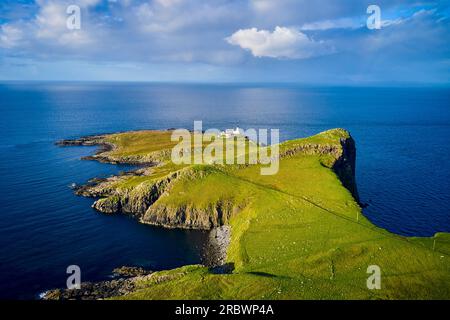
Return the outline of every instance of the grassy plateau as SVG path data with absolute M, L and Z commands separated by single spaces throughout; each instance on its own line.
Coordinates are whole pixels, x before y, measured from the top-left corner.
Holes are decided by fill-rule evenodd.
M 162 271 L 138 279 L 134 291 L 112 299 L 450 299 L 450 234 L 440 233 L 430 238 L 409 238 L 393 234 L 372 224 L 363 214 L 359 205 L 334 168 L 344 151 L 342 142 L 351 139 L 347 130 L 333 129 L 309 138 L 288 141 L 279 145 L 281 156 L 277 175 L 260 175 L 260 165 L 174 165 L 170 159 L 170 151 L 177 142 L 170 141 L 171 131 L 139 131 L 101 136 L 99 142 L 114 145 L 112 149 L 98 155 L 123 162 L 140 160 L 144 162 L 150 159 L 156 164 L 139 175 L 124 175 L 92 187 L 101 201 L 121 207 L 124 212 L 136 213 L 141 222 L 180 227 L 189 220 L 187 227 L 207 228 L 224 224 L 231 226 L 231 236 L 225 261 L 234 269 L 229 273 L 218 273 L 213 269 L 200 265 L 191 265 L 172 270 Z M 367 280 L 370 275 L 366 269 L 371 265 L 378 265 L 381 271 L 381 289 L 367 289 Z M 149 196 L 146 192 L 152 188 L 159 191 Z

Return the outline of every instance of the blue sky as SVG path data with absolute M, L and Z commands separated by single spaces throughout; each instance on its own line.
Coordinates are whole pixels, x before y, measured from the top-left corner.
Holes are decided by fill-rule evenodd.
M 350 84 L 354 85 L 387 84 L 450 84 L 450 1 L 360 0 L 205 0 L 49 0 L 21 1 L 1 0 L 0 5 L 0 80 L 82 80 L 226 82 L 291 82 L 309 84 Z M 377 4 L 381 10 L 381 30 L 369 30 L 366 25 L 367 6 Z M 71 30 L 66 27 L 67 7 L 74 4 L 81 8 L 81 30 Z

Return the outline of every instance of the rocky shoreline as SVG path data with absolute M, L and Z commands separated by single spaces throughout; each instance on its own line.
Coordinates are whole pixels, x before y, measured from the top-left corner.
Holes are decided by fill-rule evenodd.
M 82 282 L 79 289 L 65 289 L 61 288 L 48 290 L 39 296 L 43 300 L 101 300 L 125 295 L 132 292 L 138 288 L 138 283 L 150 280 L 157 284 L 172 279 L 165 276 L 158 276 L 152 271 L 139 267 L 131 267 L 123 266 L 113 270 L 111 275 L 112 279 L 98 282 Z M 202 264 L 212 270 L 217 270 L 221 273 L 227 273 L 232 271 L 232 267 L 226 264 L 226 255 L 228 246 L 230 242 L 231 230 L 230 226 L 222 226 L 211 230 L 202 257 Z
M 41 300 L 101 300 L 125 295 L 132 292 L 138 288 L 139 282 L 151 281 L 157 284 L 166 281 L 171 280 L 171 278 L 166 276 L 157 276 L 153 271 L 138 267 L 131 267 L 123 266 L 113 270 L 111 275 L 112 279 L 98 282 L 82 282 L 79 289 L 65 289 L 61 288 L 48 290 L 41 295 Z M 227 273 L 231 272 L 233 268 L 226 263 L 226 259 L 227 249 L 230 242 L 231 230 L 230 226 L 222 226 L 211 230 L 209 234 L 208 241 L 205 245 L 202 257 L 202 265 L 214 270 L 219 273 Z
M 105 138 L 109 135 L 107 134 L 103 135 L 97 135 L 87 136 L 76 139 L 66 139 L 58 141 L 54 144 L 61 147 L 80 146 L 96 146 L 97 149 L 93 155 L 85 156 L 80 159 L 85 160 L 90 160 L 97 161 L 102 163 L 117 164 L 140 165 L 150 166 L 154 166 L 158 164 L 158 162 L 146 159 L 130 159 L 116 158 L 109 155 L 109 154 L 116 149 L 116 146 L 112 143 L 105 141 Z
M 79 289 L 52 289 L 42 294 L 42 300 L 100 300 L 124 295 L 131 292 L 136 289 L 139 281 L 143 281 L 151 279 L 157 283 L 162 281 L 165 279 L 155 276 L 154 272 L 138 267 L 124 267 L 126 266 L 114 269 L 112 275 L 114 279 L 97 282 L 82 282 Z
M 94 155 L 83 157 L 82 160 L 95 160 L 103 163 L 140 165 L 140 168 L 114 176 L 106 178 L 93 178 L 84 185 L 74 187 L 75 195 L 98 199 L 91 206 L 99 212 L 110 214 L 119 213 L 129 214 L 136 217 L 140 222 L 166 228 L 181 228 L 209 230 L 210 234 L 202 255 L 203 265 L 211 268 L 215 268 L 225 264 L 228 245 L 230 241 L 231 228 L 226 225 L 185 223 L 186 221 L 172 222 L 142 219 L 147 210 L 168 188 L 172 179 L 177 178 L 184 173 L 176 172 L 148 189 L 148 193 L 144 196 L 139 198 L 137 202 L 127 201 L 129 206 L 123 206 L 110 195 L 116 192 L 113 187 L 114 184 L 127 178 L 151 175 L 154 167 L 159 165 L 162 161 L 149 161 L 145 158 L 141 160 L 119 159 L 109 156 L 110 152 L 116 149 L 115 145 L 104 140 L 107 135 L 94 135 L 72 140 L 62 140 L 55 143 L 59 146 L 99 146 Z M 106 299 L 110 297 L 124 295 L 136 289 L 136 282 L 148 280 L 153 276 L 151 271 L 138 267 L 122 267 L 113 270 L 112 275 L 113 279 L 97 282 L 83 282 L 80 289 L 52 289 L 41 295 L 43 300 L 83 300 Z M 165 281 L 158 278 L 156 282 Z

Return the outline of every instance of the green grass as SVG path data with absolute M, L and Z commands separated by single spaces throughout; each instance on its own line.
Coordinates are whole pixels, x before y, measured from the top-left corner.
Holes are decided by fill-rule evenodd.
M 170 138 L 172 133 L 171 131 L 154 131 L 146 130 L 144 131 L 137 131 L 108 135 L 105 140 L 110 143 L 114 144 L 116 147 L 110 154 L 113 156 L 121 157 L 146 155 L 155 152 L 163 150 L 169 150 L 176 145 L 176 142 L 172 142 Z
M 262 176 L 258 165 L 246 167 L 200 165 L 192 168 L 196 174 L 175 181 L 168 195 L 159 199 L 156 204 L 169 207 L 189 206 L 206 209 L 220 202 L 231 202 L 241 210 L 228 221 L 233 232 L 227 260 L 236 267 L 232 274 L 214 274 L 204 266 L 187 266 L 173 270 L 158 272 L 150 280 L 139 282 L 139 290 L 117 299 L 450 299 L 450 235 L 441 233 L 432 238 L 408 238 L 392 234 L 375 226 L 365 218 L 352 196 L 329 167 L 333 160 L 333 156 L 298 153 L 280 160 L 279 174 L 271 176 Z M 151 132 L 133 133 L 131 137 L 114 135 L 110 141 L 118 144 L 117 152 L 124 156 L 158 151 L 171 146 L 166 140 L 166 133 L 153 136 Z M 340 139 L 349 138 L 346 130 L 332 130 L 310 138 L 290 141 L 280 145 L 281 151 L 308 144 L 340 146 Z M 132 188 L 147 181 L 157 179 L 181 168 L 169 163 L 155 169 L 154 176 L 131 178 L 122 185 Z M 368 265 L 379 265 L 382 273 L 381 290 L 369 290 L 366 286 Z M 160 277 L 165 281 L 154 281 Z M 155 142 L 153 146 L 145 145 Z

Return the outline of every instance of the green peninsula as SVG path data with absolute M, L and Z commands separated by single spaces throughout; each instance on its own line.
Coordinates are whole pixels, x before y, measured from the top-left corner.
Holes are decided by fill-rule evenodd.
M 133 277 L 127 290 L 117 291 L 108 297 L 118 299 L 450 299 L 450 234 L 439 233 L 431 238 L 408 238 L 393 234 L 372 224 L 363 214 L 357 200 L 358 196 L 354 176 L 356 151 L 354 142 L 349 133 L 342 129 L 333 129 L 308 138 L 287 141 L 280 144 L 279 173 L 269 176 L 260 175 L 259 165 L 174 165 L 170 159 L 170 151 L 176 143 L 170 140 L 171 131 L 137 131 L 62 141 L 61 145 L 102 145 L 102 149 L 96 154 L 87 158 L 105 162 L 143 164 L 138 170 L 101 180 L 95 180 L 77 190 L 76 194 L 95 198 L 94 209 L 107 214 L 130 214 L 143 223 L 172 228 L 221 229 L 224 225 L 229 229 L 221 243 L 225 253 L 219 260 L 221 267 L 194 265 Z M 380 266 L 381 274 L 381 289 L 367 289 L 367 278 L 372 275 L 366 271 L 370 265 Z M 61 298 L 60 292 L 50 298 Z

